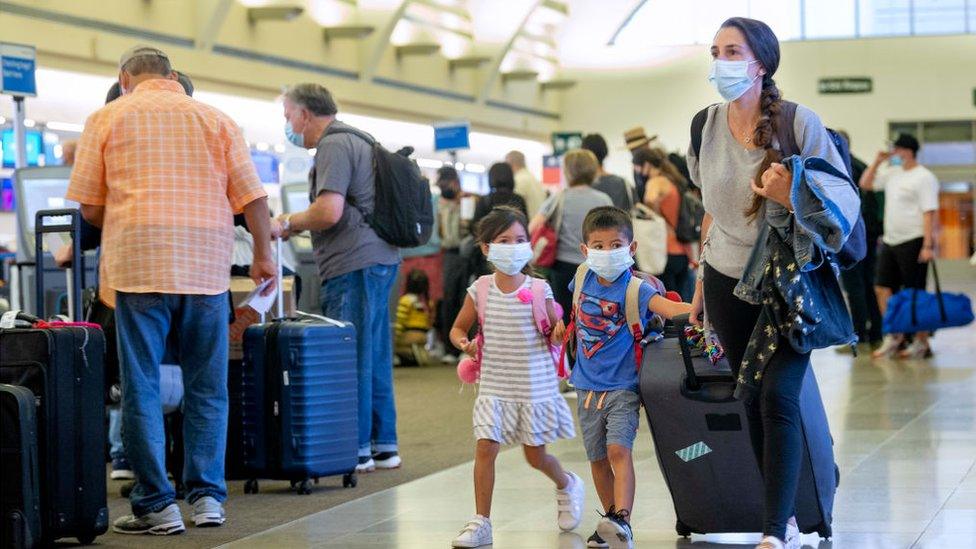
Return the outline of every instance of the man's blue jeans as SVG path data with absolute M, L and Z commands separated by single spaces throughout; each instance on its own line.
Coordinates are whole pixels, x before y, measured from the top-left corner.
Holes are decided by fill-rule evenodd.
M 108 414 L 109 418 L 109 423 L 108 438 L 110 446 L 110 456 L 113 460 L 120 459 L 126 459 L 125 449 L 122 440 L 122 416 L 121 405 L 114 405 L 109 408 Z
M 397 451 L 396 418 L 393 384 L 392 359 L 392 332 L 390 322 L 390 295 L 398 269 L 397 265 L 377 265 L 326 280 L 323 285 L 321 299 L 323 314 L 328 317 L 353 323 L 357 329 L 359 421 L 359 456 L 369 456 L 374 452 Z
M 125 452 L 137 479 L 130 498 L 133 513 L 137 516 L 159 511 L 175 501 L 175 492 L 167 477 L 165 465 L 165 439 L 162 409 L 159 392 L 160 368 L 171 329 L 178 338 L 178 358 L 183 371 L 184 393 L 184 483 L 189 491 L 187 499 L 190 503 L 208 495 L 222 502 L 227 499 L 224 478 L 224 462 L 228 413 L 227 375 L 228 353 L 228 299 L 226 293 L 213 296 L 118 292 L 116 311 L 117 335 L 122 385 L 123 435 Z

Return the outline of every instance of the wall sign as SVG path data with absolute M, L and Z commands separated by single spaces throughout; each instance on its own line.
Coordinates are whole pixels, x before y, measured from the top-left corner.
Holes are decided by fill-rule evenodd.
M 462 120 L 460 121 L 451 121 L 436 123 L 434 125 L 435 151 L 452 151 L 470 148 L 469 136 L 470 130 L 470 124 L 466 121 Z
M 553 148 L 553 156 L 560 157 L 570 150 L 582 147 L 582 132 L 554 132 L 551 136 L 551 140 Z
M 871 93 L 873 90 L 873 80 L 869 77 L 839 77 L 837 78 L 823 78 L 818 80 L 818 91 L 822 94 L 840 94 L 863 93 Z
M 3 94 L 32 97 L 36 96 L 36 82 L 35 77 L 36 61 L 36 50 L 34 46 L 5 43 L 0 43 L 0 70 L 2 70 L 2 78 L 0 78 L 0 90 Z

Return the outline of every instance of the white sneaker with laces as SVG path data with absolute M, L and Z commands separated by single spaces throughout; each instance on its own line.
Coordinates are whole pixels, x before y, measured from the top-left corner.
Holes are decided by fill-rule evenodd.
M 215 527 L 224 524 L 226 517 L 224 509 L 221 503 L 214 498 L 209 496 L 205 496 L 198 499 L 192 504 L 193 510 L 193 520 L 196 527 Z
M 567 532 L 573 530 L 580 524 L 581 520 L 585 497 L 585 488 L 581 479 L 574 473 L 566 471 L 569 482 L 565 488 L 556 490 L 557 508 L 557 522 L 560 529 Z
M 158 512 L 151 512 L 141 516 L 125 515 L 116 520 L 113 525 L 113 532 L 124 534 L 171 535 L 184 532 L 185 528 L 179 508 L 177 504 L 173 503 Z
M 774 536 L 765 536 L 761 541 L 754 549 L 787 549 L 783 542 Z
M 901 358 L 915 360 L 927 358 L 930 352 L 930 349 L 928 345 L 918 340 L 914 340 L 907 348 L 900 352 L 898 356 Z
M 902 339 L 891 334 L 884 336 L 882 344 L 879 348 L 872 353 L 872 357 L 876 359 L 885 358 L 891 358 L 895 356 L 901 343 Z
M 480 515 L 475 515 L 472 519 L 467 522 L 465 526 L 458 535 L 452 542 L 452 547 L 457 548 L 474 548 L 492 544 L 492 529 L 490 519 Z

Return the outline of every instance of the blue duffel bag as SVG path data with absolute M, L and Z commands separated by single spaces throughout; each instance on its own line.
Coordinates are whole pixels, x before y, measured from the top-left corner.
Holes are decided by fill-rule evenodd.
M 921 332 L 931 332 L 940 329 L 967 325 L 975 319 L 970 299 L 966 294 L 942 293 L 935 262 L 931 261 L 931 266 L 934 277 L 936 290 L 935 294 L 919 289 L 903 289 L 889 299 L 882 327 L 885 334 L 897 334 Z

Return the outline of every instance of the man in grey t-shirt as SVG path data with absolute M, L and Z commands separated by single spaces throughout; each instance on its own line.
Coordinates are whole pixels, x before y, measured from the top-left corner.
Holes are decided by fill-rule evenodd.
M 367 472 L 379 468 L 398 468 L 401 463 L 398 451 L 392 369 L 392 347 L 388 301 L 400 261 L 398 249 L 380 238 L 367 222 L 365 215 L 374 209 L 375 185 L 372 145 L 363 138 L 355 134 L 335 131 L 352 128 L 336 119 L 337 107 L 329 91 L 318 84 L 299 84 L 289 89 L 283 96 L 286 135 L 291 143 L 297 146 L 316 149 L 315 162 L 309 176 L 310 207 L 307 211 L 278 216 L 284 236 L 307 230 L 311 232 L 315 258 L 323 284 L 321 294 L 323 315 L 355 324 L 357 332 L 358 368 L 359 472 Z

